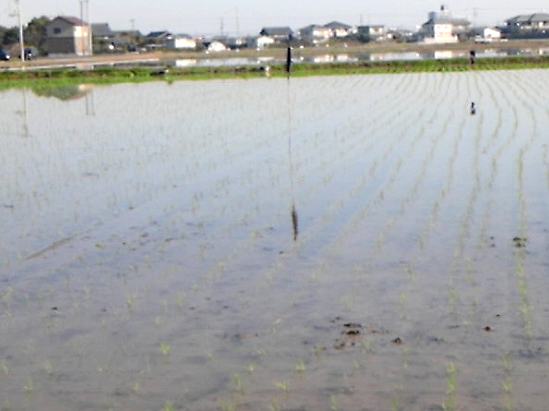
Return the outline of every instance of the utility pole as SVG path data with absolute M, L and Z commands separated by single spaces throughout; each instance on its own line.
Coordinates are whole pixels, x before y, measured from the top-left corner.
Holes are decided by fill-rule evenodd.
M 133 19 L 130 19 L 132 32 L 136 31 L 135 30 L 135 19 L 131 18 Z
M 92 34 L 91 23 L 89 17 L 89 0 L 80 0 L 80 9 L 81 19 L 84 24 L 87 20 L 87 36 L 84 36 L 84 33 L 81 33 L 81 51 L 83 55 L 93 55 Z
M 20 50 L 20 54 L 22 63 L 24 63 L 25 60 L 24 45 L 23 31 L 22 20 L 20 4 L 20 0 L 15 0 L 17 6 L 17 10 L 19 29 Z
M 224 35 L 224 20 L 222 16 L 220 19 L 220 31 L 222 38 Z

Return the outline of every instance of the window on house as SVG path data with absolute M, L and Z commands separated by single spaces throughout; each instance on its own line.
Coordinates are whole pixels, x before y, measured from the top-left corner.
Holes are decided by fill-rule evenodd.
M 62 30 L 60 29 L 62 28 L 57 28 L 57 27 L 53 29 L 53 33 L 56 34 L 60 34 Z

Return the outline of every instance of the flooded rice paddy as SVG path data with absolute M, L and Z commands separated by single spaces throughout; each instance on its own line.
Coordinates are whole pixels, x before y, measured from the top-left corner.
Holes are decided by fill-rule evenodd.
M 55 90 L 14 90 L 1 93 L 0 214 L 0 410 L 362 410 L 546 410 L 549 382 L 549 137 L 549 71 L 532 71 L 418 74 L 273 79 L 164 83 Z

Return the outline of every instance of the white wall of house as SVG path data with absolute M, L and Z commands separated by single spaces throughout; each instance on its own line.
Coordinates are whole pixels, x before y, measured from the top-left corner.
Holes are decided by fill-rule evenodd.
M 501 33 L 499 30 L 491 28 L 485 28 L 483 31 L 483 37 L 486 39 L 497 40 L 501 39 Z
M 214 41 L 209 45 L 207 50 L 211 52 L 217 52 L 224 51 L 226 50 L 226 46 L 222 44 L 223 43 L 216 41 Z
M 251 42 L 250 47 L 258 49 L 262 49 L 271 45 L 275 43 L 274 39 L 268 36 L 261 36 L 254 38 Z
M 453 34 L 453 24 L 432 24 L 424 28 L 424 37 L 423 42 L 427 44 L 435 44 L 454 43 L 458 43 L 458 37 Z
M 194 39 L 190 39 L 185 37 L 173 37 L 173 38 L 167 40 L 167 48 L 173 50 L 192 50 L 196 48 L 196 42 Z

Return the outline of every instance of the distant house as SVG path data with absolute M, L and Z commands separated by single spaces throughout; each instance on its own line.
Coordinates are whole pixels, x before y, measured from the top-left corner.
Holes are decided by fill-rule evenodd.
M 386 39 L 387 35 L 387 31 L 384 25 L 369 25 L 365 26 L 361 26 L 357 27 L 357 33 L 362 41 L 380 41 Z
M 501 28 L 503 34 L 509 38 L 544 38 L 549 37 L 549 14 L 543 13 L 536 13 L 529 15 L 518 15 L 505 21 L 505 26 Z
M 170 32 L 163 30 L 165 31 L 157 31 L 151 32 L 145 37 L 148 47 L 152 49 L 157 48 L 166 48 L 168 41 L 172 38 L 172 34 Z
M 418 34 L 419 36 L 419 40 L 425 43 L 430 44 L 458 43 L 459 39 L 459 36 L 467 33 L 470 29 L 470 22 L 465 19 L 453 17 L 451 13 L 442 6 L 441 7 L 440 12 L 430 12 L 428 21 L 423 24 Z
M 506 21 L 506 26 L 518 29 L 523 31 L 540 30 L 549 30 L 549 14 L 543 13 L 536 13 L 529 15 L 518 15 L 507 20 Z
M 415 36 L 415 34 L 413 31 L 405 29 L 391 29 L 387 30 L 387 39 L 399 42 L 408 42 L 413 40 Z
M 334 21 L 333 21 L 323 26 L 326 28 L 330 29 L 332 33 L 332 37 L 337 38 L 344 38 L 350 36 L 354 31 L 352 27 L 352 26 L 340 22 Z
M 208 53 L 209 52 L 219 52 L 227 50 L 227 48 L 222 42 L 215 40 L 206 45 Z
M 196 49 L 197 45 L 197 41 L 190 36 L 191 35 L 186 34 L 179 34 L 168 37 L 166 41 L 166 47 L 171 50 L 192 50 Z
M 307 43 L 312 44 L 317 44 L 327 42 L 332 36 L 332 30 L 326 27 L 314 24 L 299 29 L 297 35 L 299 39 Z
M 501 39 L 501 32 L 498 28 L 482 27 L 478 27 L 473 30 L 475 35 L 475 42 L 480 43 L 488 43 L 493 41 L 497 41 Z
M 114 44 L 117 49 L 125 49 L 129 51 L 137 51 L 137 45 L 143 42 L 143 36 L 141 32 L 137 30 L 124 30 L 122 31 L 116 31 L 113 41 Z
M 247 40 L 247 45 L 249 48 L 253 48 L 259 50 L 263 49 L 275 43 L 275 41 L 273 38 L 266 36 L 254 36 L 256 37 L 252 37 Z
M 228 49 L 235 50 L 240 50 L 240 49 L 248 47 L 246 38 L 240 37 L 229 37 L 222 41 L 222 42 Z
M 111 30 L 108 23 L 95 23 L 93 24 L 92 25 L 92 34 L 94 41 L 99 40 L 110 40 L 114 38 L 115 36 L 115 32 Z
M 293 32 L 290 27 L 265 27 L 258 33 L 262 36 L 270 37 L 275 43 L 279 43 L 287 41 L 293 37 Z
M 75 17 L 65 16 L 58 16 L 49 22 L 46 26 L 46 49 L 50 55 L 63 54 L 75 54 L 79 56 L 85 56 L 92 55 L 92 39 L 91 32 L 87 23 Z
M 94 51 L 114 50 L 115 46 L 114 41 L 116 34 L 115 32 L 111 30 L 108 23 L 93 23 L 92 26 L 92 40 L 93 38 Z

